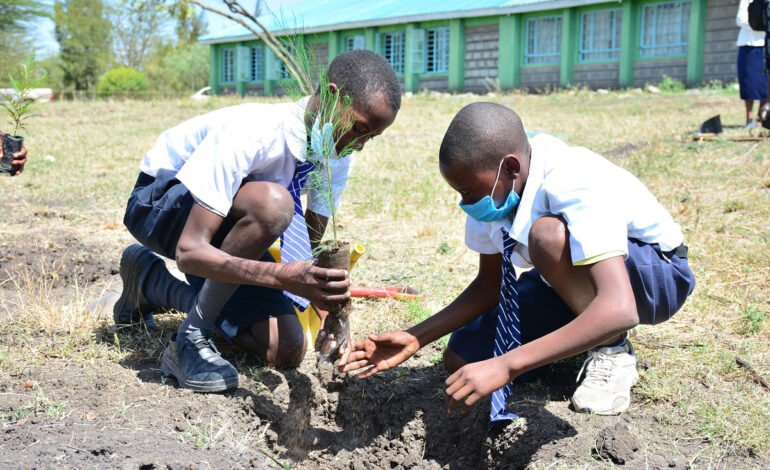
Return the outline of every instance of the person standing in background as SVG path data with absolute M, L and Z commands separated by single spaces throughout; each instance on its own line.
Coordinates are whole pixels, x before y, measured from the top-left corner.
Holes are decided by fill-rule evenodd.
M 740 97 L 745 102 L 746 116 L 746 129 L 754 129 L 757 125 L 753 112 L 754 101 L 759 101 L 760 111 L 767 101 L 768 95 L 768 78 L 764 62 L 765 33 L 753 30 L 749 24 L 748 17 L 748 9 L 750 0 L 741 0 L 736 18 L 736 23 L 740 30 L 737 41 L 737 46 L 739 47 L 737 69 L 740 88 Z

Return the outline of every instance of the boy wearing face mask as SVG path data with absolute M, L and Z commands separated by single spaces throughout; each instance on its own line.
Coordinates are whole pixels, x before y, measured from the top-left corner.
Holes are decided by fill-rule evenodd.
M 571 399 L 575 411 L 609 415 L 623 413 L 630 404 L 630 387 L 638 380 L 635 353 L 626 333 L 637 324 L 660 324 L 679 310 L 695 286 L 681 230 L 666 210 L 636 177 L 587 149 L 568 145 L 549 135 L 539 134 L 529 139 L 517 114 L 502 105 L 478 102 L 464 107 L 451 122 L 440 147 L 440 170 L 447 183 L 461 195 L 461 207 L 467 214 L 466 245 L 481 255 L 477 276 L 452 303 L 425 321 L 406 330 L 373 335 L 355 345 L 342 370 L 349 371 L 370 367 L 359 375 L 367 377 L 400 364 L 425 345 L 452 332 L 443 362 L 451 375 L 445 383 L 449 410 L 468 407 L 491 394 L 491 423 L 516 417 L 505 408 L 512 380 L 526 372 L 555 361 L 587 351 L 588 356 L 579 374 L 584 378 Z M 513 267 L 530 270 L 517 277 Z

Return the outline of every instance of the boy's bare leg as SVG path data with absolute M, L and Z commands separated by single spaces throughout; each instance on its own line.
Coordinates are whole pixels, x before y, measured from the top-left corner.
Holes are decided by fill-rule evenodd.
M 209 338 L 208 330 L 212 330 L 223 307 L 239 286 L 207 279 L 198 295 L 194 306 L 177 332 L 176 338 L 164 352 L 162 360 L 163 374 L 175 376 L 180 386 L 202 392 L 223 391 L 238 385 L 238 372 L 219 355 Z M 263 182 L 251 182 L 243 185 L 234 199 L 230 215 L 236 222 L 224 239 L 219 249 L 232 256 L 248 259 L 258 259 L 288 226 L 293 215 L 294 203 L 286 189 L 276 184 Z M 196 203 L 192 209 L 179 244 L 193 246 L 200 245 L 202 249 L 210 250 L 209 242 L 214 235 L 206 231 L 208 220 L 213 215 Z M 185 240 L 187 233 L 193 234 Z
M 589 351 L 581 373 L 585 370 L 584 379 L 571 398 L 575 411 L 611 415 L 621 413 L 627 409 L 630 403 L 630 388 L 638 379 L 636 368 L 636 359 L 631 346 L 624 334 L 609 341 L 607 346 L 600 346 Z M 529 249 L 533 264 L 539 272 L 576 315 L 583 313 L 596 297 L 597 293 L 590 276 L 588 266 L 574 266 L 571 259 L 568 230 L 565 221 L 559 217 L 549 216 L 534 221 L 529 237 Z
M 569 235 L 566 224 L 560 217 L 546 216 L 534 222 L 530 231 L 529 242 L 529 251 L 533 264 L 541 275 L 577 316 L 586 310 L 596 296 L 596 291 L 589 274 L 589 267 L 573 266 L 569 246 Z M 629 343 L 625 342 L 625 334 L 609 340 L 610 347 L 601 347 L 591 350 L 584 366 L 586 373 L 585 378 L 573 397 L 573 404 L 576 410 L 605 414 L 616 414 L 626 409 L 630 401 L 630 387 L 638 377 L 635 369 L 636 361 Z M 467 363 L 454 351 L 447 349 L 444 353 L 444 364 L 447 370 L 452 373 Z
M 245 351 L 256 356 L 267 366 L 284 369 L 298 367 L 304 357 L 307 347 L 305 335 L 298 318 L 293 315 L 284 315 L 277 317 L 273 317 L 259 322 L 249 328 L 242 328 L 233 339 L 233 343 Z

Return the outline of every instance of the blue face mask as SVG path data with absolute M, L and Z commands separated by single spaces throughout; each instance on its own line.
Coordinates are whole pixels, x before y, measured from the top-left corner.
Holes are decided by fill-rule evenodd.
M 490 195 L 486 196 L 480 200 L 473 204 L 465 204 L 460 201 L 460 206 L 463 211 L 471 217 L 481 222 L 490 222 L 500 220 L 509 215 L 519 204 L 520 198 L 516 192 L 512 189 L 502 206 L 497 207 L 491 195 L 493 194 L 501 173 L 502 165 L 504 160 L 501 160 L 500 166 L 498 170 L 498 174 Z

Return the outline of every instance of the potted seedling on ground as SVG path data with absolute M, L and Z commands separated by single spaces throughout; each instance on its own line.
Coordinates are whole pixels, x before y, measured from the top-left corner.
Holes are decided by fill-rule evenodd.
M 2 106 L 8 112 L 11 130 L 3 135 L 2 144 L 3 154 L 0 160 L 0 173 L 15 174 L 16 170 L 11 164 L 13 155 L 21 150 L 23 145 L 23 138 L 19 135 L 26 127 L 26 122 L 31 116 L 32 105 L 34 101 L 31 95 L 32 90 L 40 85 L 46 76 L 35 77 L 36 65 L 33 57 L 29 57 L 21 67 L 17 78 L 9 73 L 9 81 L 13 92 L 2 94 Z

